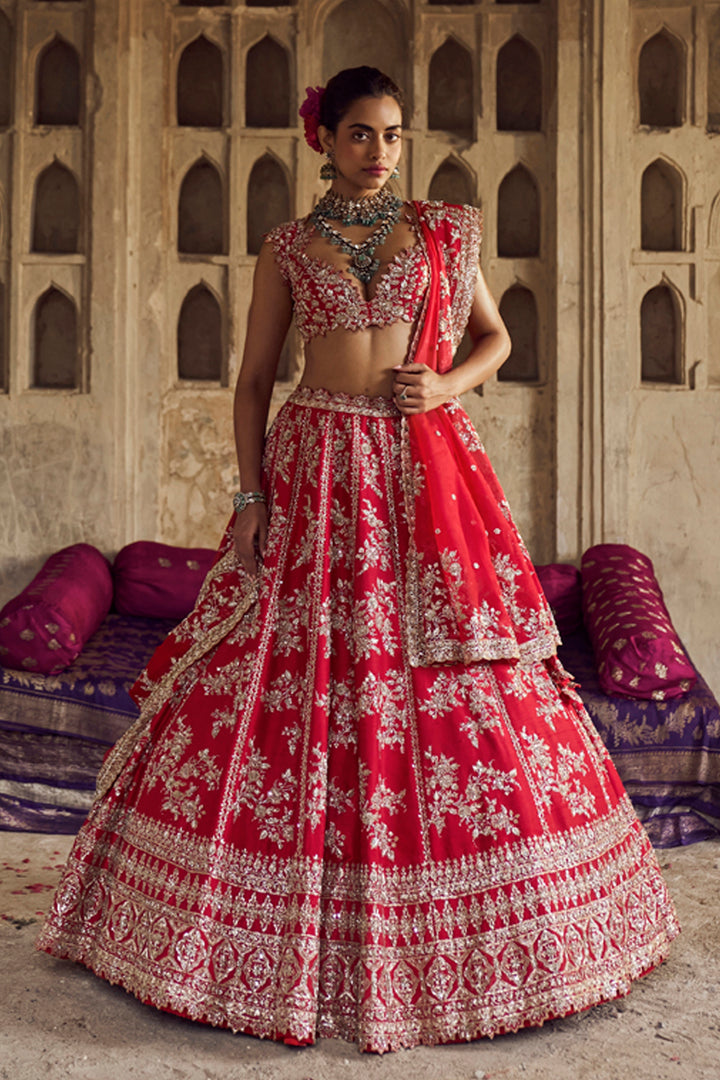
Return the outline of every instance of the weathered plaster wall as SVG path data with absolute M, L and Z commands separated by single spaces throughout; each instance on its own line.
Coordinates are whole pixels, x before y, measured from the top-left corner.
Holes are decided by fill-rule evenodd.
M 82 538 L 111 553 L 133 538 L 214 545 L 225 524 L 236 471 L 230 423 L 232 388 L 238 369 L 255 258 L 248 250 L 248 221 L 265 224 L 268 207 L 286 201 L 292 214 L 302 214 L 324 187 L 317 178 L 318 159 L 306 147 L 294 118 L 305 86 L 321 83 L 340 64 L 377 61 L 377 33 L 350 34 L 358 4 L 305 0 L 275 8 L 246 7 L 243 0 L 206 8 L 147 0 L 79 0 L 67 6 L 27 0 L 0 0 L 12 33 L 13 71 L 9 96 L 0 84 L 0 105 L 10 122 L 0 128 L 0 566 L 0 603 L 26 583 L 52 549 Z M 644 0 L 546 0 L 509 6 L 489 0 L 454 6 L 414 0 L 363 0 L 363 27 L 382 26 L 382 62 L 406 84 L 409 122 L 401 185 L 405 194 L 422 197 L 446 183 L 484 209 L 483 267 L 497 299 L 518 284 L 532 291 L 538 308 L 537 378 L 525 383 L 492 381 L 466 399 L 535 561 L 576 560 L 588 544 L 609 539 L 631 542 L 651 554 L 679 631 L 716 690 L 720 692 L 720 562 L 716 554 L 720 507 L 715 488 L 720 470 L 720 182 L 716 80 L 709 60 L 719 49 L 720 3 L 686 0 L 655 5 Z M 33 315 L 38 297 L 52 284 L 72 298 L 78 310 L 82 372 L 78 390 L 32 389 Z M 30 252 L 35 180 L 54 157 L 74 170 L 80 186 L 84 241 L 79 252 L 65 255 Z M 680 44 L 683 60 L 681 124 L 664 128 L 640 124 L 637 72 L 642 44 L 665 27 Z M 80 124 L 72 129 L 34 124 L 36 58 L 59 33 L 80 55 L 83 98 Z M 641 378 L 640 304 L 648 289 L 664 282 L 675 290 L 682 348 L 676 385 L 648 385 Z M 539 67 L 540 130 L 498 130 L 496 118 L 497 56 L 516 34 L 531 45 Z M 184 49 L 201 35 L 219 51 L 224 77 L 220 127 L 178 126 L 176 106 L 177 74 Z M 177 365 L 178 321 L 183 302 L 199 285 L 215 298 L 221 312 L 222 370 L 216 380 L 179 379 Z M 218 251 L 179 252 L 178 204 L 184 178 L 197 162 L 210 162 L 219 177 L 224 222 Z M 641 250 L 641 177 L 656 159 L 677 179 L 681 244 L 672 252 Z M 516 221 L 500 223 L 499 185 L 519 163 L 533 176 L 539 206 L 539 244 L 535 254 L 509 256 L 498 249 L 498 232 L 512 236 Z M 247 56 L 278 57 L 288 81 L 290 127 L 246 125 Z M 429 130 L 429 96 L 451 95 L 435 115 L 453 117 L 452 101 L 462 102 L 456 131 Z M 256 111 L 282 80 L 272 63 L 256 65 L 262 93 L 251 96 Z M 292 344 L 272 410 L 286 397 L 299 368 Z M 264 160 L 273 199 L 251 188 L 252 169 Z M 466 71 L 459 96 L 453 77 Z M 433 55 L 438 82 L 429 86 Z

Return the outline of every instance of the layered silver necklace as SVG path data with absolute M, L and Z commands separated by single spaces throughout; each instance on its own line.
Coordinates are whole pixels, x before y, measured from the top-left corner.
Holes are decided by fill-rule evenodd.
M 375 195 L 355 200 L 346 198 L 334 191 L 329 191 L 316 205 L 310 215 L 310 219 L 318 232 L 350 257 L 349 271 L 364 284 L 369 284 L 380 266 L 380 262 L 374 256 L 375 251 L 385 240 L 399 220 L 403 203 L 401 199 L 385 188 Z M 377 228 L 364 240 L 358 243 L 351 241 L 328 222 L 336 221 L 345 226 L 356 225 L 370 226 L 378 224 Z

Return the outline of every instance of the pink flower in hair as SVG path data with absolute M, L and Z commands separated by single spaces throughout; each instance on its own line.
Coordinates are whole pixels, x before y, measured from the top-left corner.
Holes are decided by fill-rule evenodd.
M 326 88 L 320 87 L 307 87 L 305 100 L 299 110 L 299 115 L 303 118 L 305 139 L 309 146 L 318 153 L 322 153 L 322 147 L 318 135 L 318 129 L 320 121 L 320 108 L 322 99 Z

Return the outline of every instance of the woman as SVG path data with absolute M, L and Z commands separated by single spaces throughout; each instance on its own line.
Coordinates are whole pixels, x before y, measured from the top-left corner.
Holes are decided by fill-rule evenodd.
M 303 105 L 309 144 L 327 152 L 331 189 L 307 218 L 273 229 L 258 259 L 246 347 L 234 405 L 241 484 L 231 525 L 195 610 L 161 646 L 135 688 L 141 718 L 109 755 L 99 778 L 99 800 L 78 837 L 38 946 L 74 959 L 160 1008 L 243 1032 L 302 1044 L 337 1035 L 376 1051 L 508 1032 L 616 997 L 663 958 L 678 926 L 654 857 L 609 759 L 556 657 L 555 625 L 493 472 L 456 396 L 488 378 L 509 354 L 508 336 L 478 268 L 480 221 L 473 208 L 399 201 L 386 186 L 402 153 L 401 100 L 397 86 L 374 68 L 343 71 Z M 305 374 L 262 445 L 277 359 L 293 314 L 306 347 Z M 467 325 L 473 342 L 467 360 L 453 368 L 451 357 Z

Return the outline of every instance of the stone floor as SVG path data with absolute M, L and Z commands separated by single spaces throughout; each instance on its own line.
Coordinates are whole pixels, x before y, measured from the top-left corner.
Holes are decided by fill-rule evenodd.
M 665 965 L 639 982 L 628 998 L 533 1030 L 466 1045 L 416 1049 L 378 1057 L 359 1054 L 353 1045 L 331 1040 L 299 1050 L 209 1028 L 157 1012 L 77 966 L 34 952 L 33 942 L 71 838 L 0 832 L 0 1080 L 39 1080 L 61 1078 L 89 1080 L 362 1080 L 599 1080 L 720 1080 L 720 840 L 659 853 L 684 929 Z

